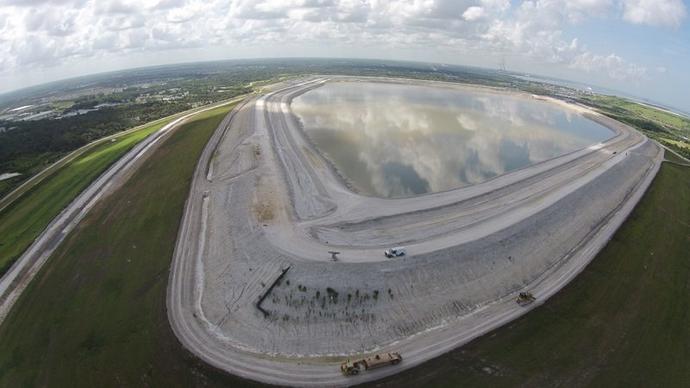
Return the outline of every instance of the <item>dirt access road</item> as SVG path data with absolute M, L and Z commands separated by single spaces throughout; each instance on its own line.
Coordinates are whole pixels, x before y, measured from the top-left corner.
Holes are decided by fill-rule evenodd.
M 177 242 L 168 291 L 168 313 L 173 330 L 185 346 L 208 363 L 236 375 L 273 384 L 305 386 L 344 386 L 372 380 L 407 369 L 467 342 L 526 313 L 566 285 L 593 259 L 634 207 L 658 171 L 663 154 L 659 146 L 631 128 L 581 107 L 549 100 L 612 129 L 611 139 L 474 186 L 398 200 L 366 197 L 350 191 L 328 161 L 310 143 L 290 109 L 292 98 L 327 82 L 357 82 L 363 78 L 313 77 L 274 86 L 273 90 L 238 107 L 222 123 L 202 154 L 194 177 Z M 384 351 L 399 351 L 405 359 L 401 364 L 347 378 L 339 374 L 338 365 L 344 358 Z M 410 253 L 405 259 L 385 260 L 380 248 L 405 243 Z M 530 290 L 538 301 L 525 308 L 514 303 L 517 292 Z M 454 84 L 433 83 L 436 87 L 469 88 L 478 93 L 516 93 L 507 91 Z M 339 262 L 330 262 L 329 249 L 341 251 Z M 428 83 L 423 81 L 375 79 L 379 82 Z M 535 97 L 518 93 L 519 98 Z

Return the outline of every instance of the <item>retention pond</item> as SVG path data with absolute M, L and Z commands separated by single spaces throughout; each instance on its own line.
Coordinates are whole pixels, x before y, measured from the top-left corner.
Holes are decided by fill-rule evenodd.
M 491 91 L 478 88 L 452 88 L 376 82 L 331 82 L 296 97 L 292 103 L 292 109 L 309 138 L 355 188 L 364 194 L 392 198 L 444 191 L 481 182 L 494 177 L 601 142 L 613 136 L 611 130 L 566 107 L 525 95 Z

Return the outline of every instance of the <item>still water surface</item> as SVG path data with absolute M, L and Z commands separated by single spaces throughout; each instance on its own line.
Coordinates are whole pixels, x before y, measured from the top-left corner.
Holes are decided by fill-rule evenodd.
M 482 182 L 493 177 L 597 143 L 614 135 L 609 129 L 565 108 L 529 97 L 468 89 L 451 89 L 412 85 L 356 82 L 333 82 L 303 94 L 293 101 L 292 108 L 313 143 L 357 189 L 365 194 L 392 198 L 442 191 Z

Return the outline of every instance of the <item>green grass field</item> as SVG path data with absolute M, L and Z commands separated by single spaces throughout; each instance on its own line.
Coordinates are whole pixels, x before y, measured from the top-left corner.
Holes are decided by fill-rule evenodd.
M 621 109 L 631 113 L 635 116 L 641 118 L 656 122 L 663 125 L 690 132 L 690 120 L 680 116 L 649 106 L 633 102 L 619 97 L 611 96 L 594 96 L 591 99 L 601 105 L 609 107 L 611 109 Z
M 543 305 L 520 319 L 444 356 L 380 383 L 378 387 L 499 387 L 503 386 L 568 387 L 578 386 L 623 387 L 684 387 L 690 382 L 690 188 L 690 168 L 664 163 L 651 187 L 630 217 L 607 246 L 576 279 Z
M 19 172 L 23 175 L 0 181 L 0 198 L 2 198 L 23 183 L 27 179 L 45 169 L 58 160 L 62 155 L 61 153 L 53 152 L 49 152 L 30 157 L 17 158 L 12 162 L 11 166 L 1 169 L 5 172 Z
M 8 193 L 22 181 L 24 177 L 22 176 L 16 176 L 18 177 L 11 178 L 1 181 L 0 182 L 0 197 Z
M 183 349 L 170 329 L 166 313 L 165 300 L 170 264 L 178 227 L 194 169 L 199 156 L 210 135 L 231 107 L 225 107 L 199 114 L 194 120 L 180 127 L 115 194 L 104 199 L 67 238 L 25 291 L 0 329 L 0 387 L 43 386 L 65 387 L 148 386 L 159 387 L 225 385 L 241 381 L 210 369 Z
M 673 146 L 678 147 L 684 149 L 690 150 L 690 143 L 679 141 L 664 138 L 660 138 L 659 140 L 660 142 L 665 144 L 668 146 Z
M 103 172 L 114 162 L 147 136 L 159 129 L 170 120 L 160 121 L 130 133 L 118 137 L 117 141 L 101 143 L 58 170 L 42 182 L 26 192 L 18 199 L 0 213 L 0 275 L 6 272 L 13 263 L 45 228 L 55 216 L 97 177 Z
M 666 151 L 664 154 L 664 159 L 671 162 L 684 165 L 689 165 L 690 167 L 690 163 L 671 152 Z
M 690 159 L 690 123 L 690 119 L 659 109 L 614 96 L 596 95 L 581 98 L 584 103 L 594 107 L 606 115 L 635 127 L 649 137 L 662 143 L 685 157 Z

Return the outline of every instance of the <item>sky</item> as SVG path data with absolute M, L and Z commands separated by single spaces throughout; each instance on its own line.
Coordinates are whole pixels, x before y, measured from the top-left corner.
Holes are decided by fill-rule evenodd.
M 293 57 L 371 58 L 444 63 L 496 68 L 504 61 L 508 70 L 561 78 L 608 88 L 690 111 L 690 30 L 687 1 L 679 0 L 362 0 L 0 0 L 0 93 L 59 79 L 134 67 L 222 59 Z

